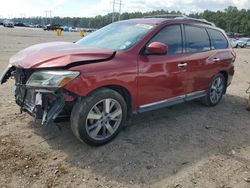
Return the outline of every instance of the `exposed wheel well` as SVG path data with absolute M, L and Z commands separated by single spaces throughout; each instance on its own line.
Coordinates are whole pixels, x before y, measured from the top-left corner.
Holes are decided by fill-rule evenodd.
M 220 73 L 224 76 L 225 80 L 225 86 L 224 95 L 226 93 L 227 87 L 228 77 L 228 73 L 225 71 L 221 71 L 218 73 Z

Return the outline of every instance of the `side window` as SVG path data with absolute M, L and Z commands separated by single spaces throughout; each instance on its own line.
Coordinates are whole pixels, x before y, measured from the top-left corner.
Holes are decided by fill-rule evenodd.
M 172 26 L 168 26 L 163 29 L 152 38 L 149 43 L 156 42 L 161 42 L 167 45 L 168 47 L 168 54 L 171 54 L 182 53 L 182 39 L 181 26 L 179 25 L 170 25 Z
M 228 47 L 228 43 L 224 35 L 219 31 L 212 29 L 207 29 L 208 32 L 212 41 L 212 46 L 213 44 L 214 49 L 224 49 Z
M 189 25 L 184 25 L 186 44 L 185 43 L 186 51 L 187 52 L 199 52 L 206 51 L 211 49 L 210 44 L 210 40 L 208 35 L 205 29 L 206 28 L 202 28 Z

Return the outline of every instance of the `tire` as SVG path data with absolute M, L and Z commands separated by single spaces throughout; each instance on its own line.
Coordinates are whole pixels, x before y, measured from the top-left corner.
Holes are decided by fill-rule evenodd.
M 93 146 L 97 146 L 105 144 L 109 142 L 116 137 L 122 128 L 127 116 L 127 106 L 125 101 L 123 97 L 117 92 L 113 90 L 107 88 L 99 89 L 75 104 L 72 111 L 71 116 L 71 128 L 75 136 L 81 141 Z
M 211 83 L 207 92 L 207 95 L 203 98 L 202 102 L 207 106 L 216 106 L 221 100 L 223 95 L 226 88 L 226 80 L 223 74 L 219 73 L 213 79 Z
M 250 110 L 250 95 L 249 98 L 247 102 L 247 108 L 246 108 L 249 112 Z

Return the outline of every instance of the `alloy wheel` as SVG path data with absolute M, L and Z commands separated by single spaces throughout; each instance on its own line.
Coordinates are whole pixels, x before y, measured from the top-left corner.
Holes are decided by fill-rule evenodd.
M 97 140 L 104 140 L 110 137 L 115 133 L 119 126 L 122 120 L 123 115 L 122 113 L 122 109 L 120 104 L 117 100 L 109 98 L 107 98 L 98 102 L 92 107 L 87 116 L 86 121 L 86 129 L 88 134 L 92 139 Z
M 224 86 L 223 79 L 221 77 L 217 77 L 213 82 L 210 90 L 210 99 L 213 104 L 215 104 L 220 100 L 223 93 Z

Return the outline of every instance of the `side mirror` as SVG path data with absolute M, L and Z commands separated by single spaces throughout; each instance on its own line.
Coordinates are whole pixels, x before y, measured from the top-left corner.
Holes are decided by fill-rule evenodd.
M 149 55 L 166 55 L 168 51 L 168 46 L 166 44 L 159 42 L 153 42 L 149 44 L 146 48 L 146 54 Z

